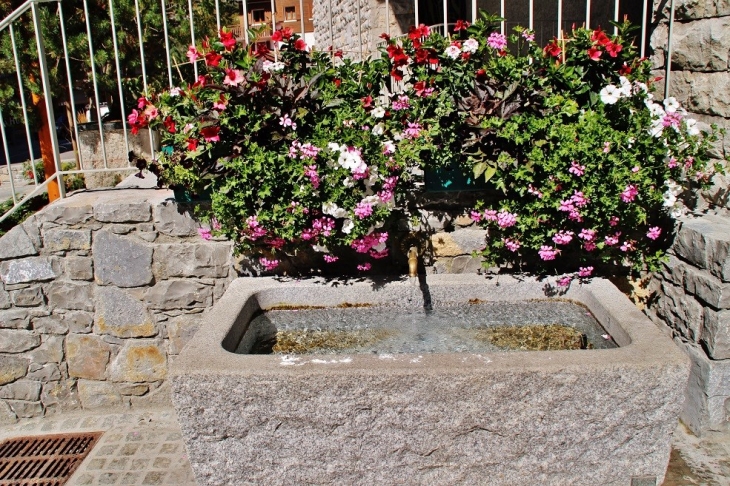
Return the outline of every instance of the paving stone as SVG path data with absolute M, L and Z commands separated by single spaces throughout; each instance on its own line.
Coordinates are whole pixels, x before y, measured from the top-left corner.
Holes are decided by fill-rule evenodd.
M 209 308 L 212 304 L 213 287 L 189 280 L 171 280 L 160 282 L 146 291 L 146 299 L 154 308 L 164 310 L 173 309 L 198 308 Z
M 108 334 L 118 337 L 150 337 L 157 334 L 157 330 L 151 316 L 144 303 L 133 297 L 125 290 L 114 287 L 99 287 L 96 292 L 97 304 L 95 319 L 95 331 L 100 334 Z
M 100 338 L 94 335 L 76 334 L 69 334 L 66 339 L 66 350 L 69 376 L 78 378 L 82 378 L 92 380 L 102 380 L 106 378 L 106 367 L 109 362 L 111 351 L 111 347 Z
M 14 305 L 18 307 L 32 307 L 42 305 L 44 302 L 44 298 L 40 286 L 32 286 L 27 288 L 16 290 L 10 292 Z
M 0 398 L 5 399 L 32 401 L 39 401 L 41 392 L 42 385 L 39 381 L 22 380 L 18 380 L 14 382 L 0 387 Z
M 184 209 L 175 202 L 167 201 L 153 207 L 153 218 L 156 230 L 165 235 L 172 236 L 197 236 L 199 225 L 192 217 L 187 209 Z
M 67 251 L 72 250 L 89 250 L 91 247 L 91 232 L 87 229 L 79 229 L 54 228 L 43 231 L 43 238 L 44 250 L 51 252 Z
M 89 257 L 67 256 L 64 258 L 66 267 L 66 275 L 72 280 L 83 280 L 88 281 L 93 279 L 93 260 Z
M 55 310 L 57 309 L 90 311 L 94 311 L 94 288 L 93 284 L 87 283 L 54 282 L 45 285 L 45 291 L 50 307 Z
M 46 363 L 44 364 L 32 363 L 29 368 L 27 378 L 30 379 L 45 382 L 60 380 L 62 377 L 58 364 L 54 363 Z
M 154 274 L 160 279 L 167 279 L 175 277 L 203 277 L 222 278 L 227 276 L 230 268 L 232 247 L 229 242 L 217 242 L 211 243 L 204 242 L 192 244 L 164 244 L 155 246 L 154 255 Z
M 167 375 L 167 359 L 164 342 L 158 339 L 141 339 L 137 340 L 128 340 L 114 359 L 110 368 L 110 378 L 116 382 L 130 382 L 134 383 L 151 382 L 165 379 Z
M 30 329 L 30 316 L 27 310 L 19 309 L 10 309 L 12 310 L 0 311 L 0 329 Z
M 112 407 L 123 405 L 121 396 L 116 389 L 113 384 L 102 381 L 92 381 L 80 379 L 77 384 L 78 393 L 81 404 L 84 409 L 92 409 Z
M 124 200 L 119 202 L 105 201 L 94 205 L 94 217 L 97 221 L 111 223 L 145 222 L 151 220 L 151 208 L 149 202 L 143 201 L 134 202 L 132 201 Z
M 0 246 L 0 260 L 4 260 L 24 257 L 38 255 L 38 247 L 22 225 L 19 225 L 14 227 L 2 237 L 2 243 Z
M 42 281 L 53 280 L 58 276 L 58 272 L 55 270 L 50 257 L 30 257 L 22 259 L 7 261 L 0 263 L 0 277 L 6 285 Z
M 33 330 L 37 333 L 42 334 L 66 334 L 69 330 L 68 324 L 58 315 L 46 316 L 37 318 L 33 318 L 32 323 Z
M 42 340 L 41 345 L 26 353 L 31 360 L 32 363 L 42 364 L 49 363 L 62 363 L 64 356 L 63 344 L 64 342 L 64 336 L 60 335 L 41 335 Z
M 94 267 L 96 282 L 102 285 L 114 285 L 120 287 L 135 287 L 147 285 L 152 281 L 152 248 L 136 239 L 129 237 L 118 236 L 108 231 L 100 231 L 95 235 L 93 243 Z
M 0 385 L 14 382 L 16 380 L 25 376 L 28 370 L 29 360 L 24 356 L 16 356 L 0 355 Z
M 41 344 L 41 337 L 30 331 L 20 330 L 0 329 L 0 353 L 19 353 L 30 350 L 37 347 Z

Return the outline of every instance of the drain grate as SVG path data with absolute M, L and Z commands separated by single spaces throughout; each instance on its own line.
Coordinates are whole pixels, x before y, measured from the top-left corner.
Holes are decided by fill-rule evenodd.
M 0 444 L 0 486 L 61 486 L 66 482 L 88 454 L 101 436 L 101 431 L 92 433 L 64 434 L 41 436 L 32 436 L 10 439 Z

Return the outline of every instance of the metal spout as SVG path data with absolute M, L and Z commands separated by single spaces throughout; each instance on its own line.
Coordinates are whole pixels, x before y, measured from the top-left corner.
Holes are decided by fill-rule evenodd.
M 409 248 L 408 254 L 409 277 L 418 277 L 418 252 L 417 247 L 413 246 Z

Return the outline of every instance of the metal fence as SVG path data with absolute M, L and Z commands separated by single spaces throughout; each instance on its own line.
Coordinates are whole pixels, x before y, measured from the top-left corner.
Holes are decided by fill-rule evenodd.
M 104 26 L 108 22 L 108 33 L 101 32 L 90 16 L 89 0 L 27 0 L 0 22 L 0 47 L 12 52 L 15 76 L 0 77 L 0 93 L 12 90 L 20 113 L 5 114 L 0 105 L 0 125 L 4 162 L 7 167 L 12 205 L 0 218 L 0 223 L 30 199 L 48 190 L 49 185 L 57 183 L 60 198 L 65 197 L 63 177 L 75 174 L 86 174 L 135 170 L 129 161 L 121 167 L 109 165 L 101 108 L 100 83 L 112 83 L 110 71 L 114 71 L 115 96 L 127 151 L 130 147 L 126 116 L 135 103 L 129 92 L 129 77 L 123 77 L 126 68 L 133 63 L 142 91 L 149 92 L 151 75 L 159 83 L 170 87 L 198 79 L 197 63 L 182 62 L 179 54 L 180 46 L 194 45 L 206 36 L 215 36 L 222 26 L 228 26 L 242 42 L 250 42 L 248 5 L 246 0 L 204 0 L 208 6 L 214 5 L 215 16 L 202 23 L 196 18 L 198 1 L 188 0 L 92 0 L 97 8 L 100 2 L 105 3 Z M 83 81 L 90 86 L 88 95 L 101 149 L 95 160 L 86 160 L 76 151 L 76 168 L 62 171 L 59 137 L 55 129 L 57 119 L 54 102 L 60 97 L 59 84 L 68 88 L 66 103 L 72 108 L 68 126 L 75 140 L 79 141 L 79 125 L 76 116 L 79 80 L 78 71 L 85 71 Z M 23 170 L 20 163 L 11 163 L 8 130 L 22 131 L 18 137 L 27 141 L 28 159 L 35 161 L 41 156 L 30 128 L 35 125 L 50 126 L 50 150 L 56 173 L 47 179 L 31 164 L 27 175 L 31 180 L 25 191 L 19 191 L 13 176 Z M 585 5 L 585 27 L 592 27 L 592 6 L 603 0 L 557 0 L 557 18 L 552 36 L 562 37 L 564 4 L 570 3 L 574 12 L 576 6 Z M 333 2 L 350 0 L 326 0 L 326 19 L 314 19 L 325 27 L 319 48 L 331 47 L 334 39 Z M 75 52 L 71 55 L 67 28 L 70 24 L 63 8 L 77 8 L 84 20 L 75 15 Z M 640 52 L 643 57 L 647 52 L 648 0 L 642 1 Z M 665 81 L 665 96 L 669 85 L 671 50 L 671 35 L 674 18 L 674 0 L 670 0 L 669 33 Z M 437 30 L 458 19 L 449 18 L 449 1 L 443 0 L 441 22 L 432 22 Z M 484 0 L 462 0 L 474 21 Z M 533 30 L 537 24 L 534 0 L 529 0 L 527 26 Z M 355 21 L 363 45 L 362 2 L 371 0 L 356 0 L 358 15 Z M 384 0 L 386 33 L 390 33 L 392 0 Z M 42 101 L 31 106 L 30 79 L 38 86 Z M 423 21 L 418 0 L 413 0 L 413 24 L 418 25 Z M 613 0 L 613 20 L 619 22 L 620 0 Z M 505 0 L 490 0 L 492 5 L 499 1 L 499 16 L 506 17 Z M 159 12 L 160 24 L 149 25 L 149 12 Z M 155 136 L 148 130 L 150 156 L 154 157 Z M 304 33 L 304 0 L 299 0 L 301 19 L 300 31 Z M 105 79 L 100 81 L 99 58 L 105 58 Z M 86 59 L 79 59 L 78 38 L 87 45 L 83 49 Z M 234 23 L 228 20 L 233 6 L 241 16 Z M 33 107 L 44 116 L 42 120 L 34 119 L 31 115 Z M 160 31 L 152 47 L 148 36 L 155 31 Z M 125 54 L 120 51 L 120 33 L 124 33 Z M 45 47 L 49 45 L 56 46 L 51 60 Z M 271 14 L 271 29 L 277 29 L 276 15 Z M 157 61 L 150 60 L 150 48 L 154 48 Z M 503 33 L 511 24 L 503 21 L 500 28 Z M 272 13 L 276 11 L 276 0 L 270 0 Z M 130 55 L 129 45 L 134 45 L 137 52 Z M 360 58 L 369 53 L 360 47 Z M 149 73 L 151 66 L 157 71 Z

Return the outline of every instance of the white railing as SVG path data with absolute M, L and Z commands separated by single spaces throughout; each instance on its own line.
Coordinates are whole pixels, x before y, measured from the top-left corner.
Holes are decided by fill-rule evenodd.
M 6 83 L 11 83 L 21 118 L 6 117 L 0 104 L 0 131 L 4 160 L 8 171 L 12 208 L 0 216 L 0 223 L 28 200 L 48 190 L 49 185 L 57 184 L 60 198 L 65 197 L 63 178 L 69 175 L 136 170 L 129 161 L 122 167 L 109 165 L 101 108 L 99 53 L 104 49 L 108 58 L 113 58 L 113 69 L 108 63 L 104 71 L 116 72 L 115 102 L 119 112 L 127 154 L 131 145 L 127 131 L 127 116 L 135 102 L 124 88 L 130 80 L 123 77 L 125 60 L 120 55 L 119 33 L 124 32 L 127 45 L 134 36 L 139 55 L 135 61 L 139 65 L 138 78 L 145 93 L 150 89 L 150 76 L 159 87 L 191 82 L 198 77 L 197 63 L 183 62 L 178 50 L 208 36 L 213 38 L 222 26 L 230 25 L 237 38 L 250 42 L 247 2 L 224 0 L 225 15 L 220 0 L 135 0 L 133 18 L 119 18 L 116 8 L 118 0 L 106 0 L 110 32 L 102 38 L 104 45 L 95 45 L 101 34 L 92 23 L 88 0 L 83 0 L 83 20 L 88 49 L 83 60 L 78 59 L 80 52 L 70 53 L 66 29 L 68 25 L 64 10 L 70 3 L 59 0 L 28 0 L 0 22 L 0 37 L 9 36 L 16 73 L 14 81 L 0 77 L 0 92 L 7 91 Z M 82 81 L 90 83 L 92 112 L 102 151 L 94 160 L 84 160 L 80 151 L 76 151 L 77 167 L 70 170 L 62 170 L 58 136 L 55 129 L 54 97 L 64 97 L 50 86 L 54 79 L 68 87 L 67 102 L 71 107 L 69 126 L 75 139 L 79 141 L 79 125 L 76 119 L 76 86 Z M 13 174 L 22 170 L 21 164 L 11 160 L 6 127 L 24 128 L 29 160 L 37 160 L 41 155 L 32 140 L 28 82 L 32 77 L 43 97 L 41 111 L 46 113 L 41 123 L 50 127 L 50 154 L 56 172 L 47 179 L 31 163 L 32 180 L 28 191 L 18 191 Z M 528 28 L 552 26 L 550 36 L 562 36 L 564 23 L 576 20 L 563 18 L 564 6 L 570 0 L 557 0 L 557 20 L 546 21 L 535 18 L 535 5 L 544 9 L 544 4 L 529 0 Z M 319 48 L 324 49 L 333 44 L 334 34 L 333 4 L 352 0 L 311 0 L 318 3 L 326 13 L 320 24 L 327 26 L 321 35 Z M 362 1 L 357 0 L 356 31 L 360 41 L 359 60 L 374 53 L 364 48 L 366 37 L 373 33 L 364 32 Z M 643 0 L 640 41 L 640 54 L 645 57 L 649 9 L 648 0 Z M 669 87 L 672 31 L 674 19 L 674 0 L 670 0 L 669 35 L 666 66 L 665 91 Z M 433 29 L 444 33 L 444 24 L 451 26 L 457 19 L 449 17 L 448 1 L 442 0 L 441 19 L 431 23 Z M 606 6 L 603 0 L 585 0 L 585 26 L 591 28 L 592 6 Z M 143 25 L 142 9 L 147 14 L 151 8 L 160 14 L 162 25 Z M 154 48 L 156 53 L 164 48 L 164 63 L 157 58 L 153 67 L 145 54 L 145 47 Z M 215 18 L 208 17 L 206 24 L 195 17 L 206 12 L 199 8 L 204 5 L 215 4 Z M 146 32 L 162 31 L 159 44 L 145 46 Z M 390 35 L 391 15 L 391 0 L 385 0 L 385 31 Z M 424 19 L 417 0 L 413 2 L 413 23 L 418 26 Z M 477 0 L 472 0 L 467 6 L 472 22 L 478 17 Z M 613 17 L 605 20 L 620 21 L 620 0 L 613 0 Z M 73 65 L 79 73 L 79 65 L 85 66 L 85 80 L 73 79 Z M 62 46 L 62 52 L 56 50 L 50 63 L 46 51 L 46 45 Z M 154 157 L 155 136 L 149 131 L 144 135 L 149 138 L 150 156 Z M 510 14 L 503 0 L 499 0 L 499 15 L 504 18 Z M 299 0 L 301 25 L 300 30 L 304 34 L 304 0 Z M 17 43 L 19 39 L 34 47 L 32 52 Z M 276 15 L 271 15 L 271 28 L 276 29 L 278 25 Z M 276 12 L 276 0 L 270 0 L 272 12 Z M 503 20 L 500 26 L 503 33 L 509 27 Z M 584 0 L 573 0 L 571 4 L 575 13 L 575 4 Z M 55 66 L 52 80 L 49 64 Z M 43 36 L 55 34 L 58 38 L 48 39 Z M 232 3 L 239 11 L 231 14 Z

